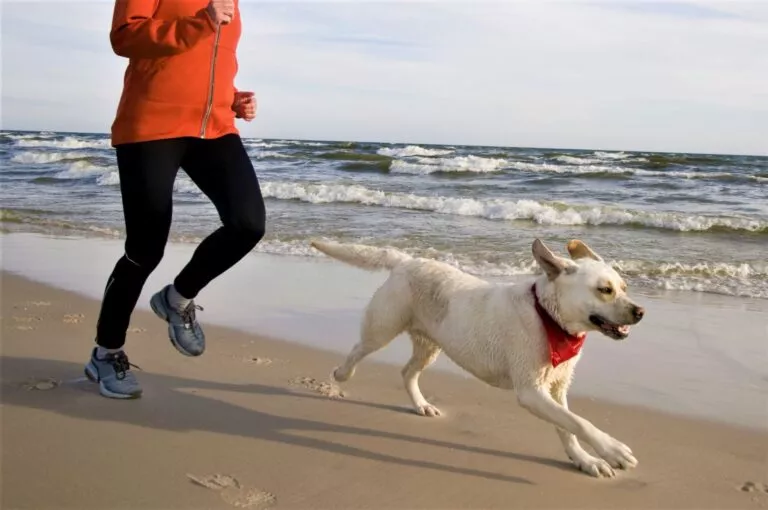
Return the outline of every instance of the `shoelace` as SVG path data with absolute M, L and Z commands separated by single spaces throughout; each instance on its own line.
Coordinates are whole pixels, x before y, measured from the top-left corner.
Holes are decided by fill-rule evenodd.
M 121 351 L 111 356 L 106 361 L 114 368 L 117 380 L 123 380 L 131 367 L 141 370 L 139 366 L 131 364 L 126 354 L 122 351 Z
M 183 309 L 180 313 L 180 315 L 184 323 L 185 328 L 190 328 L 196 320 L 196 310 L 204 311 L 203 307 L 198 305 L 193 302 L 190 302 L 187 307 Z

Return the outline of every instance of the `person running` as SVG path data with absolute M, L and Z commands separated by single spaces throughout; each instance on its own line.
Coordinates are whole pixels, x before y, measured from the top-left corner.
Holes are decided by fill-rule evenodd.
M 111 130 L 112 144 L 116 152 L 126 233 L 124 252 L 107 281 L 96 328 L 96 345 L 85 368 L 86 377 L 99 384 L 101 396 L 122 399 L 140 398 L 142 391 L 123 348 L 130 319 L 147 278 L 162 260 L 171 225 L 174 181 L 181 168 L 216 207 L 222 225 L 199 244 L 192 257 L 173 282 L 152 296 L 150 304 L 155 314 L 168 323 L 169 337 L 174 347 L 185 356 L 199 356 L 205 351 L 205 336 L 197 319 L 194 299 L 206 285 L 240 261 L 261 240 L 265 232 L 265 208 L 258 179 L 235 124 L 236 117 L 251 122 L 256 114 L 256 100 L 253 92 L 239 91 L 233 85 L 238 66 L 236 52 L 241 33 L 241 20 L 237 0 L 115 0 L 110 38 L 115 54 L 128 58 L 122 93 Z

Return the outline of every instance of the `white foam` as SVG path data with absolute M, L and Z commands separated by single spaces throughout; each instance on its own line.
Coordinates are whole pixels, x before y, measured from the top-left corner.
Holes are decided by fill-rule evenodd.
M 120 182 L 119 175 L 117 171 L 109 171 L 111 172 L 106 172 L 100 175 L 97 179 L 97 185 L 102 186 L 117 186 Z
M 390 157 L 397 158 L 412 157 L 417 156 L 428 157 L 446 155 L 452 153 L 454 150 L 446 149 L 431 149 L 422 147 L 415 145 L 409 145 L 405 147 L 384 147 L 377 150 L 378 154 Z
M 374 190 L 359 185 L 323 184 L 272 181 L 262 183 L 262 191 L 265 197 L 287 200 L 298 200 L 314 204 L 333 203 L 357 203 L 365 205 L 428 211 L 436 213 L 480 217 L 495 220 L 528 220 L 545 225 L 626 225 L 631 224 L 677 231 L 702 231 L 717 227 L 737 230 L 756 231 L 768 228 L 768 222 L 749 218 L 690 215 L 673 212 L 632 210 L 601 206 L 578 206 L 565 204 L 543 203 L 532 200 L 477 199 L 434 195 L 430 196 Z
M 244 146 L 252 148 L 258 148 L 265 149 L 286 147 L 288 145 L 287 143 L 273 142 L 266 142 L 259 140 L 244 140 Z
M 634 172 L 627 168 L 588 164 L 586 163 L 574 166 L 568 165 L 560 165 L 548 163 L 534 163 L 515 161 L 510 163 L 510 167 L 520 170 L 534 172 L 544 172 L 560 174 L 586 174 L 595 173 L 626 174 Z
M 591 158 L 585 158 L 577 157 L 566 155 L 561 155 L 554 158 L 554 159 L 561 162 L 568 164 L 577 165 L 586 165 L 599 164 L 603 162 L 603 159 Z
M 276 143 L 291 145 L 305 146 L 318 147 L 330 145 L 328 143 L 318 142 L 307 142 L 299 140 L 277 140 Z
M 30 133 L 26 134 L 17 134 L 2 132 L 1 134 L 12 140 L 26 140 L 33 139 L 50 137 L 55 135 L 55 133 L 43 131 L 39 133 L 34 134 Z
M 470 155 L 468 156 L 459 156 L 451 158 L 432 159 L 424 158 L 418 158 L 417 162 L 413 162 L 398 160 L 393 161 L 390 165 L 390 171 L 395 173 L 418 174 L 429 174 L 439 172 L 467 172 L 482 173 L 497 172 L 502 170 L 510 164 L 507 160 L 495 158 L 487 158 Z
M 644 261 L 629 261 L 619 260 L 608 262 L 624 275 L 632 284 L 659 289 L 715 293 L 735 296 L 755 298 L 768 298 L 768 266 L 746 264 L 712 263 L 687 264 L 672 262 L 663 262 L 657 265 Z M 484 260 L 488 255 L 457 254 L 428 248 L 411 247 L 403 248 L 398 249 L 413 256 L 427 258 L 447 263 L 468 273 L 483 277 L 497 278 L 526 276 L 540 274 L 541 270 L 533 259 L 517 255 L 504 262 Z M 263 240 L 254 251 L 279 255 L 306 257 L 323 257 L 319 252 L 311 248 L 308 241 L 303 239 L 286 241 L 278 239 Z M 337 241 L 350 242 L 350 240 L 333 239 Z
M 577 164 L 570 164 L 560 165 L 548 163 L 534 163 L 515 161 L 509 163 L 509 167 L 520 170 L 534 172 L 545 172 L 565 175 L 570 174 L 599 174 L 632 175 L 651 177 L 690 179 L 712 179 L 733 178 L 754 180 L 759 182 L 768 180 L 758 176 L 725 172 L 697 172 L 652 170 L 595 164 L 602 161 L 591 159 L 584 159 Z M 559 156 L 554 158 L 567 164 L 572 159 L 579 159 L 566 156 Z
M 257 159 L 272 158 L 281 158 L 283 159 L 292 157 L 289 155 L 280 153 L 276 151 L 262 150 L 249 150 L 248 152 L 249 156 L 253 157 Z
M 69 136 L 60 140 L 44 139 L 19 139 L 14 144 L 19 147 L 47 147 L 63 149 L 111 149 L 110 138 L 92 139 L 82 139 Z
M 616 160 L 624 160 L 632 156 L 623 152 L 612 152 L 596 151 L 592 154 L 596 157 L 601 159 Z
M 106 167 L 92 164 L 86 161 L 76 161 L 68 166 L 67 170 L 62 171 L 56 174 L 55 177 L 61 179 L 81 179 L 93 176 L 101 175 L 113 171 L 115 167 Z
M 72 151 L 70 152 L 46 152 L 26 151 L 15 155 L 11 158 L 11 162 L 25 164 L 46 164 L 69 160 L 86 158 L 90 154 L 83 152 Z

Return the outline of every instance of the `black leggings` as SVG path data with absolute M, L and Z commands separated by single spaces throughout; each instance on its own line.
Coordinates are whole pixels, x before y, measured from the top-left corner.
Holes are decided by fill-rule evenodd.
M 162 259 L 172 220 L 172 193 L 178 170 L 182 168 L 217 208 L 222 226 L 201 242 L 191 259 L 173 282 L 181 296 L 192 299 L 211 281 L 242 259 L 263 237 L 265 230 L 265 207 L 255 171 L 239 136 L 234 134 L 215 139 L 179 138 L 119 145 L 116 151 L 126 229 L 125 254 L 117 263 L 106 285 L 97 327 L 97 344 L 110 350 L 123 347 L 131 316 L 146 280 Z

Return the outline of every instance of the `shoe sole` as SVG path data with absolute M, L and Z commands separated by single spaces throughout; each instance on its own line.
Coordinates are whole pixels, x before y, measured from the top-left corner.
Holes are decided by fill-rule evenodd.
M 113 392 L 107 389 L 99 379 L 97 374 L 92 373 L 91 363 L 88 363 L 85 368 L 84 372 L 88 380 L 99 385 L 99 390 L 101 395 L 108 398 L 124 400 L 131 399 L 136 399 L 140 398 L 142 394 L 142 390 L 140 390 L 136 393 L 130 394 L 122 394 Z
M 156 293 L 150 300 L 150 307 L 156 316 L 168 323 L 168 333 L 169 339 L 174 348 L 182 354 L 188 357 L 196 357 L 201 355 L 203 353 L 197 354 L 191 353 L 181 346 L 176 337 L 175 331 L 169 320 L 168 315 L 164 310 L 164 306 L 155 302 L 162 298 Z

